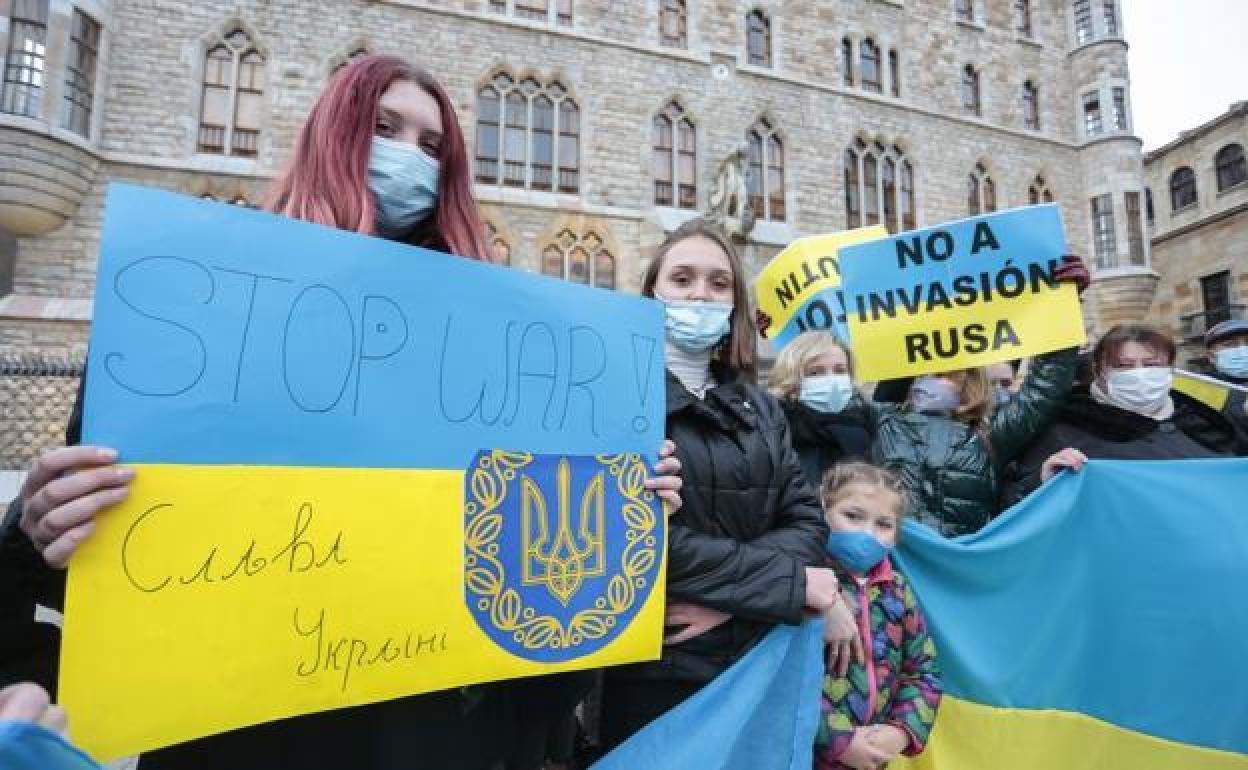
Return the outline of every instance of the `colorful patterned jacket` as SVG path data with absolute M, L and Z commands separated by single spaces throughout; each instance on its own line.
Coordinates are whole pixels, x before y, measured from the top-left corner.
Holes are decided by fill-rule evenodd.
M 905 577 L 894 569 L 888 557 L 864 577 L 855 577 L 837 568 L 845 597 L 855 612 L 860 629 L 869 626 L 869 634 L 862 634 L 869 659 L 866 666 L 851 661 L 847 677 L 824 675 L 821 719 L 816 741 L 814 766 L 820 770 L 838 770 L 847 766 L 838 761 L 849 747 L 855 727 L 890 723 L 907 733 L 911 742 L 902 753 L 913 756 L 924 750 L 943 691 L 933 643 L 928 635 L 923 614 Z M 868 598 L 866 605 L 862 602 L 864 588 Z

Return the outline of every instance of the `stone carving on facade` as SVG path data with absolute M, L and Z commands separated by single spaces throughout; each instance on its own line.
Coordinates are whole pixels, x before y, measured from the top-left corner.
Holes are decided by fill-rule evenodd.
M 752 229 L 755 221 L 755 214 L 750 203 L 747 180 L 748 168 L 748 148 L 741 143 L 719 163 L 710 194 L 710 207 L 707 216 L 726 230 L 729 235 L 745 239 Z

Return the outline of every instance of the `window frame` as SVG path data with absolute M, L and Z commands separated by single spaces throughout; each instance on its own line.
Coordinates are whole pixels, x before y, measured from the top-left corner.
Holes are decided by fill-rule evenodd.
M 498 70 L 477 88 L 475 105 L 473 178 L 476 183 L 558 194 L 581 194 L 580 177 L 582 168 L 581 111 L 575 97 L 559 78 L 542 80 L 532 75 L 517 79 L 509 68 Z M 550 130 L 536 128 L 537 103 L 539 99 L 551 103 L 552 117 Z M 550 164 L 537 163 L 538 134 L 550 136 Z M 482 142 L 483 134 L 492 129 L 496 136 L 492 156 Z M 550 181 L 548 185 L 535 174 L 549 164 Z M 488 115 L 482 100 L 495 102 L 497 106 Z M 492 164 L 494 173 L 490 174 L 483 164 Z M 571 164 L 567 160 L 569 146 L 573 156 Z
M 746 14 L 745 22 L 746 44 L 746 62 L 751 66 L 766 68 L 770 68 L 774 66 L 772 25 L 770 17 L 760 8 L 754 8 Z M 755 42 L 761 38 L 761 52 L 755 52 Z
M 93 16 L 74 6 L 71 18 L 65 65 L 63 127 L 85 138 L 90 138 L 99 61 L 99 54 L 103 37 L 103 27 Z
M 672 99 L 655 115 L 652 124 L 652 168 L 654 203 L 659 206 L 689 210 L 697 210 L 698 167 L 697 162 L 697 125 L 678 101 Z M 659 179 L 656 172 L 660 167 L 660 154 L 666 154 L 666 170 L 669 176 L 666 182 Z M 687 157 L 692 176 L 687 183 L 682 174 L 682 164 Z M 667 132 L 669 146 L 663 146 L 658 142 L 663 129 Z M 683 139 L 688 136 L 692 137 L 691 145 L 687 147 Z M 660 184 L 666 184 L 669 189 L 662 195 Z
M 858 136 L 842 154 L 842 177 L 845 188 L 844 200 L 847 230 L 882 223 L 891 234 L 916 229 L 916 209 L 913 166 L 906 155 L 897 144 L 887 145 L 879 141 L 869 142 Z M 873 172 L 873 178 L 868 178 L 868 172 Z M 869 207 L 868 199 L 874 199 Z M 888 171 L 892 169 L 891 180 Z
M 606 237 L 599 234 L 599 228 L 591 226 L 578 233 L 570 226 L 564 226 L 542 247 L 539 260 L 539 272 L 544 275 L 587 286 L 614 290 L 618 289 L 619 258 L 616 252 L 609 248 Z M 574 259 L 579 253 L 585 256 L 585 281 L 573 279 Z M 599 275 L 603 256 L 607 258 L 610 264 L 609 282 L 602 282 Z M 547 258 L 558 255 L 560 271 L 557 275 L 549 269 L 553 263 Z
M 659 25 L 658 34 L 660 46 L 666 47 L 687 50 L 689 45 L 688 32 L 688 5 L 686 0 L 659 0 Z M 675 17 L 678 30 L 677 35 L 667 35 L 667 20 Z
M 967 64 L 962 68 L 961 79 L 960 100 L 962 112 L 979 117 L 983 116 L 982 85 L 981 72 L 972 64 Z
M 1214 163 L 1217 188 L 1219 193 L 1242 187 L 1248 180 L 1248 161 L 1246 161 L 1243 145 L 1237 142 L 1231 142 L 1220 148 L 1215 155 Z
M 1134 266 L 1147 266 L 1147 260 L 1141 203 L 1142 194 L 1138 191 L 1125 191 L 1124 196 L 1124 209 L 1126 220 L 1128 243 L 1128 259 L 1130 264 Z
M 746 131 L 747 157 L 747 192 L 754 215 L 759 221 L 787 222 L 787 167 L 785 155 L 785 142 L 779 131 L 767 117 L 761 117 Z M 778 191 L 772 188 L 774 172 L 778 172 L 780 187 Z M 779 203 L 779 211 L 774 211 Z M 779 158 L 775 158 L 778 150 Z
M 1015 24 L 1015 31 L 1017 35 L 1029 40 L 1034 39 L 1034 28 L 1032 16 L 1032 12 L 1030 0 L 1014 0 Z
M 1039 89 L 1031 78 L 1025 80 L 1022 86 L 1023 125 L 1026 130 L 1037 131 L 1042 130 L 1041 115 L 1039 101 Z
M 1172 214 L 1192 208 L 1199 204 L 1199 193 L 1195 171 L 1190 166 L 1181 166 L 1171 173 L 1168 182 L 1171 200 L 1171 210 Z
M 200 102 L 195 153 L 255 160 L 259 155 L 260 136 L 263 132 L 263 109 L 259 109 L 256 128 L 239 128 L 240 93 L 256 94 L 262 108 L 264 95 L 267 89 L 269 60 L 249 30 L 235 25 L 212 41 L 201 57 Z M 225 117 L 222 125 L 206 122 L 209 88 L 226 90 L 223 111 Z M 244 60 L 253 55 L 259 59 L 260 86 L 244 88 L 242 82 L 244 64 L 255 65 Z M 208 63 L 211 58 L 221 62 L 225 75 L 225 83 L 208 83 Z M 220 130 L 220 144 L 205 142 L 206 129 Z M 250 134 L 250 149 L 240 148 L 239 137 Z M 216 58 L 213 53 L 223 49 L 229 58 Z
M 1103 112 L 1101 106 L 1101 95 L 1097 89 L 1083 93 L 1081 100 L 1083 116 L 1083 126 L 1086 137 L 1090 138 L 1099 136 L 1105 133 Z
M 860 86 L 864 90 L 879 94 L 883 93 L 883 64 L 881 48 L 871 37 L 863 39 L 859 46 L 859 72 Z M 874 79 L 869 79 L 869 67 L 874 69 Z
M 1095 40 L 1096 36 L 1094 26 L 1091 0 L 1073 0 L 1071 7 L 1076 46 L 1082 46 Z
M 1098 269 L 1111 269 L 1118 267 L 1118 259 L 1116 237 L 1116 225 L 1114 221 L 1112 194 L 1106 193 L 1091 198 L 1090 203 L 1094 253 Z M 1104 204 L 1103 208 L 1098 204 Z
M 13 0 L 8 21 L 9 40 L 4 61 L 3 79 L 0 83 L 0 113 L 42 119 L 44 112 L 44 98 L 49 85 L 48 56 L 48 35 L 50 8 L 50 0 Z M 19 35 L 19 31 L 25 31 L 26 35 Z

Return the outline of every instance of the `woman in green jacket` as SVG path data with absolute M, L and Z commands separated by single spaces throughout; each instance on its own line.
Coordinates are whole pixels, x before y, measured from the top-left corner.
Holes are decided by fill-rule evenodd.
M 870 460 L 898 472 L 914 504 L 916 519 L 949 537 L 974 533 L 990 521 L 1000 510 L 1002 469 L 1022 453 L 1033 439 L 1048 428 L 1071 388 L 1077 362 L 1077 350 L 1073 348 L 1035 357 L 1020 392 L 998 407 L 993 388 L 982 367 L 917 377 L 899 403 L 877 401 L 865 405 L 865 422 L 872 435 Z M 1082 293 L 1090 279 L 1081 257 L 1067 255 L 1055 275 L 1060 280 L 1071 282 Z

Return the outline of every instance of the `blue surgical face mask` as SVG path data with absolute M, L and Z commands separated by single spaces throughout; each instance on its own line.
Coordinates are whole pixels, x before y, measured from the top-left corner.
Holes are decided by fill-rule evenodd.
M 799 400 L 809 408 L 822 413 L 840 413 L 848 403 L 853 393 L 853 386 L 850 377 L 845 374 L 831 374 L 802 378 L 800 386 Z
M 431 216 L 437 202 L 440 170 L 439 163 L 418 147 L 378 136 L 373 136 L 369 164 L 369 189 L 374 195 L 376 206 L 376 227 L 379 234 L 388 238 L 402 237 L 418 224 Z
M 667 339 L 678 348 L 688 353 L 702 353 L 714 347 L 730 332 L 730 319 L 734 306 L 730 303 L 674 300 L 665 300 L 665 323 Z
M 1224 374 L 1239 379 L 1248 379 L 1248 345 L 1219 349 L 1215 354 L 1215 364 L 1217 369 Z
M 924 376 L 916 379 L 912 385 L 910 393 L 910 400 L 915 410 L 921 413 L 947 416 L 952 415 L 960 403 L 961 395 L 957 387 L 944 379 L 931 376 Z
M 1013 394 L 1006 388 L 1001 386 L 994 386 L 994 397 L 996 405 L 998 408 L 1003 406 L 1009 402 Z
M 857 531 L 850 532 L 831 532 L 827 542 L 827 551 L 832 558 L 849 571 L 859 574 L 867 573 L 889 555 L 892 549 L 868 533 Z

